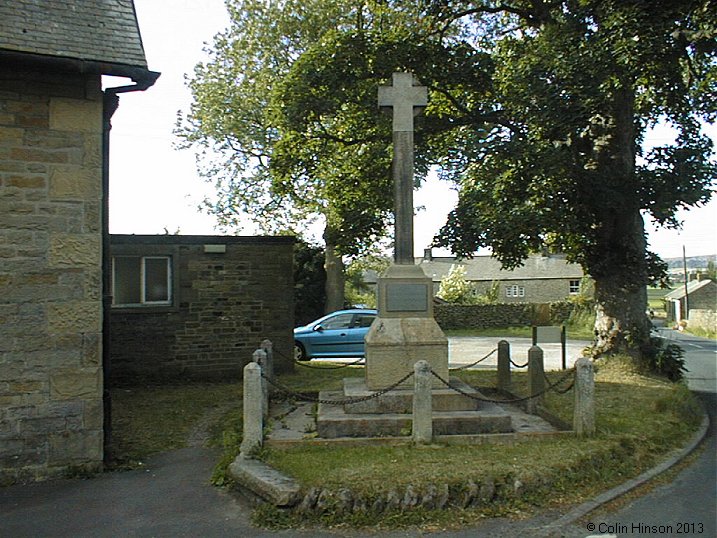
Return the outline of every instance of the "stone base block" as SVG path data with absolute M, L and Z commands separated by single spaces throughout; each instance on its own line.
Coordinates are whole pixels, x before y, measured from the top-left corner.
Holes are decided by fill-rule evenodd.
M 412 413 L 413 389 L 403 388 L 390 391 L 380 397 L 344 406 L 344 410 L 349 414 L 362 413 Z M 447 387 L 432 389 L 432 405 L 434 411 L 467 411 L 478 410 L 490 404 L 468 398 Z M 374 392 L 368 389 L 365 380 L 358 378 L 345 378 L 344 383 L 344 398 L 358 398 L 370 396 Z M 450 380 L 450 386 L 479 397 L 480 392 L 461 380 L 455 378 Z
M 409 435 L 412 427 L 412 415 L 408 413 L 347 413 L 342 406 L 324 404 L 320 404 L 318 409 L 317 430 L 319 438 L 331 439 L 346 437 L 385 437 Z M 497 405 L 487 402 L 480 402 L 481 410 L 433 411 L 433 435 L 455 435 L 497 433 L 510 433 L 514 431 L 510 414 Z M 342 391 L 322 391 L 319 397 L 324 400 L 339 400 L 347 397 Z M 388 407 L 394 404 L 384 404 Z
M 433 318 L 379 318 L 374 321 L 365 339 L 366 359 L 366 386 L 371 390 L 378 390 L 391 386 L 413 370 L 414 364 L 421 359 L 427 361 L 433 371 L 444 379 L 448 379 L 448 340 Z M 443 386 L 439 379 L 434 379 L 433 386 L 439 389 Z M 412 386 L 413 382 L 410 378 L 403 386 Z

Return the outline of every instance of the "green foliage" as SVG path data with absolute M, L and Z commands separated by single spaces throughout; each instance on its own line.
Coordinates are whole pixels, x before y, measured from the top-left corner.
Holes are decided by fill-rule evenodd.
M 712 282 L 717 282 L 717 267 L 714 261 L 708 261 L 706 270 L 704 273 L 704 278 L 707 279 L 714 281 Z
M 663 279 L 665 264 L 645 248 L 643 213 L 670 227 L 677 224 L 676 211 L 707 202 L 716 167 L 710 160 L 711 142 L 700 133 L 699 120 L 713 121 L 717 115 L 717 66 L 715 62 L 717 6 L 707 0 L 666 1 L 656 11 L 650 2 L 439 2 L 320 0 L 272 2 L 233 0 L 229 3 L 233 27 L 215 39 L 210 62 L 198 66 L 190 85 L 195 100 L 190 112 L 180 120 L 179 133 L 186 143 L 201 150 L 218 149 L 225 157 L 225 162 L 205 162 L 204 172 L 219 188 L 210 208 L 224 224 L 236 224 L 238 212 L 246 212 L 264 227 L 301 232 L 309 220 L 321 219 L 326 225 L 325 240 L 345 256 L 360 255 L 385 233 L 392 207 L 390 180 L 390 119 L 376 107 L 376 88 L 397 71 L 412 71 L 429 90 L 429 102 L 415 132 L 417 182 L 435 165 L 441 177 L 459 184 L 459 200 L 438 242 L 465 256 L 486 245 L 508 269 L 548 242 L 593 276 L 599 293 L 608 282 L 635 300 L 613 305 L 610 294 L 596 293 L 596 298 L 624 334 L 644 334 L 644 285 Z M 643 152 L 640 148 L 647 128 L 664 119 L 678 131 L 677 141 Z M 644 345 L 644 337 L 627 345 Z
M 679 345 L 672 343 L 668 343 L 664 340 L 660 338 L 652 337 L 647 346 L 643 349 L 642 358 L 643 367 L 649 372 L 663 376 L 673 381 L 678 381 L 682 379 L 686 370 L 684 355 L 684 351 Z
M 324 314 L 326 272 L 324 268 L 324 252 L 322 248 L 309 245 L 304 242 L 300 241 L 296 243 L 294 255 L 294 293 L 295 325 L 299 326 L 310 322 Z
M 453 264 L 447 275 L 444 276 L 440 284 L 437 296 L 450 303 L 461 304 L 470 304 L 474 290 L 472 285 L 466 279 L 466 267 L 462 265 L 457 265 Z
M 352 306 L 364 305 L 370 308 L 376 308 L 376 294 L 374 289 L 365 282 L 364 277 L 367 272 L 380 275 L 387 269 L 391 262 L 387 257 L 379 255 L 367 255 L 355 259 L 351 261 L 346 270 L 345 296 L 347 305 Z

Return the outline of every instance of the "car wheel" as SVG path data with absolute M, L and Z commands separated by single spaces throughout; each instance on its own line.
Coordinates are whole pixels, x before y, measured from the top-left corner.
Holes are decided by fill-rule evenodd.
M 301 343 L 295 342 L 294 352 L 294 356 L 295 360 L 300 361 L 307 361 L 311 359 L 306 356 L 306 353 L 304 348 Z

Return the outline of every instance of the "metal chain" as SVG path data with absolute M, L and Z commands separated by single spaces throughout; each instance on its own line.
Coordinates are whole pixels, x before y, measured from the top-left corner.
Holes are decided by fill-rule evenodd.
M 555 386 L 559 384 L 567 378 L 563 377 L 557 382 L 553 385 L 555 393 L 561 394 L 565 394 L 570 391 L 574 387 L 574 377 L 572 381 L 565 389 L 559 389 Z M 548 377 L 544 370 L 543 372 L 543 376 L 545 380 L 548 384 L 551 384 L 551 381 Z
M 357 360 L 349 363 L 343 363 L 339 365 L 332 364 L 325 366 L 312 366 L 307 362 L 294 360 L 294 363 L 305 368 L 321 370 L 329 370 L 345 368 L 351 366 L 363 363 L 364 357 Z
M 462 370 L 467 369 L 476 365 L 480 363 L 485 360 L 497 351 L 497 348 L 491 351 L 486 355 L 480 359 L 471 364 L 460 366 L 461 367 L 452 368 L 450 369 L 455 371 L 458 370 Z
M 285 394 L 293 397 L 301 401 L 331 405 L 344 405 L 358 403 L 371 400 L 379 397 L 395 389 L 415 374 L 411 371 L 392 385 L 374 392 L 367 396 L 339 399 L 341 400 L 332 400 L 316 398 L 303 394 L 295 392 L 289 388 L 269 378 L 262 372 L 261 376 L 270 384 Z
M 304 367 L 304 368 L 329 370 L 345 368 L 351 366 L 359 364 L 365 360 L 363 357 L 349 363 L 343 363 L 339 365 L 321 366 L 311 366 L 308 362 L 300 361 L 296 360 L 295 358 L 291 357 L 291 360 L 297 365 Z M 273 352 L 284 358 L 290 358 L 286 355 L 276 350 Z
M 526 367 L 529 365 L 529 361 L 522 365 L 520 365 L 516 363 L 511 359 L 509 359 L 510 363 L 511 364 L 515 367 L 521 369 Z
M 574 374 L 574 368 L 569 370 L 568 370 L 564 376 L 554 384 L 548 384 L 548 386 L 538 393 L 526 397 L 511 399 L 493 399 L 481 397 L 468 393 L 457 387 L 451 386 L 449 382 L 436 373 L 431 371 L 432 375 L 440 381 L 447 387 L 462 395 L 474 400 L 492 403 L 518 403 L 532 399 L 542 395 L 554 389 L 557 391 L 556 386 L 563 382 L 569 377 Z M 572 388 L 573 384 L 571 384 L 569 388 L 564 391 L 566 392 Z

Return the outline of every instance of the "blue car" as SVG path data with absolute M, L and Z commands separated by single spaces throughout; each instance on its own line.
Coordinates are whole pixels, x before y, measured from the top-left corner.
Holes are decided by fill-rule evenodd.
M 365 353 L 364 338 L 377 314 L 377 310 L 367 309 L 351 309 L 333 312 L 307 325 L 294 329 L 295 347 L 295 359 L 300 360 L 308 360 L 321 357 L 362 357 Z

